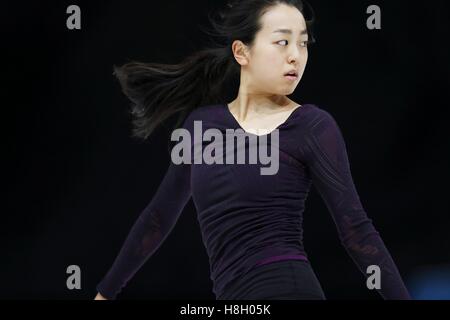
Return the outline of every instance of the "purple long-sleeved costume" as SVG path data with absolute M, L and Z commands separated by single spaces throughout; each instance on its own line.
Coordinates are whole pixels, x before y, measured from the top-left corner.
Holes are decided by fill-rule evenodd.
M 191 196 L 195 206 L 204 244 L 210 261 L 210 275 L 216 297 L 220 295 L 231 282 L 257 265 L 279 260 L 294 259 L 307 259 L 302 240 L 302 218 L 311 184 L 318 190 L 334 220 L 342 244 L 363 274 L 367 276 L 366 272 L 369 265 L 379 265 L 381 272 L 381 289 L 377 289 L 384 299 L 410 299 L 409 294 L 394 263 L 379 234 L 366 214 L 354 185 L 343 135 L 331 114 L 318 106 L 311 104 L 304 104 L 293 111 L 285 122 L 278 127 L 279 139 L 279 167 L 276 175 L 261 175 L 260 168 L 268 166 L 260 164 L 209 164 L 204 163 L 170 164 L 160 186 L 150 202 L 137 219 L 111 268 L 96 288 L 107 299 L 115 299 L 117 295 L 138 270 L 158 248 L 170 232 Z M 225 103 L 198 107 L 188 116 L 183 125 L 194 136 L 194 120 L 201 120 L 201 132 L 214 127 L 225 135 L 226 129 L 242 129 Z M 212 142 L 202 141 L 202 150 Z M 194 141 L 191 145 L 191 160 L 194 156 Z M 258 136 L 248 133 L 255 138 L 260 139 L 271 135 Z

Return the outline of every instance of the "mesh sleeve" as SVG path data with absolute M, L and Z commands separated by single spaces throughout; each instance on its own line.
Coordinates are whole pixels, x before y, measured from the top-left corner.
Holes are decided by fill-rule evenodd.
M 371 265 L 379 266 L 381 273 L 381 288 L 377 290 L 384 299 L 411 299 L 398 270 L 379 233 L 375 228 L 371 220 L 367 215 L 361 203 L 351 175 L 350 166 L 345 143 L 342 133 L 335 120 L 327 111 L 321 109 L 319 114 L 311 122 L 306 131 L 304 144 L 300 148 L 311 176 L 312 182 L 325 203 L 336 225 L 340 241 L 359 269 L 367 277 L 371 275 L 367 273 L 367 267 Z
M 130 230 L 128 235 L 112 266 L 102 280 L 96 287 L 97 291 L 107 299 L 114 300 L 122 289 L 133 276 L 161 245 L 174 227 L 180 215 L 191 196 L 190 177 L 190 164 L 187 163 L 175 164 L 171 161 L 162 181 L 153 197 L 149 203 L 141 213 Z

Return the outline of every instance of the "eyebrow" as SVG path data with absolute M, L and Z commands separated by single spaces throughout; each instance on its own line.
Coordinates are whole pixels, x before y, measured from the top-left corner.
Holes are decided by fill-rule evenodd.
M 272 32 L 274 33 L 278 33 L 291 34 L 293 33 L 291 29 L 285 29 L 281 28 L 283 29 L 278 29 Z M 300 32 L 300 35 L 307 35 L 307 30 L 305 29 Z

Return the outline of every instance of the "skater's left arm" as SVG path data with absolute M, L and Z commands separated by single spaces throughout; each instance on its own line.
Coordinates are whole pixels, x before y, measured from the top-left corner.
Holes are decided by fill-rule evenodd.
M 335 120 L 329 112 L 321 109 L 320 117 L 316 118 L 306 130 L 305 140 L 301 149 L 305 161 L 309 170 L 313 184 L 320 194 L 333 218 L 336 225 L 340 241 L 360 270 L 367 277 L 371 275 L 367 273 L 367 268 L 372 265 L 379 266 L 381 273 L 381 287 L 378 291 L 384 299 L 411 299 L 397 268 L 380 235 L 367 215 L 363 207 L 353 181 L 345 143 L 342 133 Z

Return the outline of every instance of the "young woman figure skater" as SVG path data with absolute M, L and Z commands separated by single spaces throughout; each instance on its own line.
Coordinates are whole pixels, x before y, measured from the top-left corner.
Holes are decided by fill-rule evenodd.
M 309 262 L 302 242 L 302 218 L 308 193 L 312 184 L 318 190 L 335 222 L 341 242 L 362 273 L 368 278 L 367 268 L 374 265 L 380 269 L 380 286 L 376 289 L 384 299 L 411 299 L 396 266 L 379 234 L 365 212 L 353 183 L 345 143 L 340 128 L 330 113 L 314 104 L 300 104 L 288 98 L 299 84 L 308 60 L 308 45 L 314 41 L 311 29 L 312 19 L 306 20 L 303 2 L 299 0 L 244 0 L 231 2 L 221 13 L 221 22 L 212 20 L 215 36 L 221 39 L 213 48 L 199 51 L 178 65 L 167 65 L 130 62 L 115 70 L 124 92 L 133 102 L 134 136 L 146 139 L 157 125 L 174 115 L 179 115 L 177 124 L 194 135 L 194 121 L 202 121 L 202 130 L 215 129 L 224 134 L 229 129 L 242 130 L 247 136 L 259 139 L 272 137 L 272 133 L 278 133 L 279 168 L 276 174 L 263 176 L 260 172 L 261 164 L 181 163 L 171 162 L 157 191 L 150 202 L 137 219 L 111 268 L 98 285 L 96 299 L 115 299 L 120 291 L 167 237 L 191 196 L 195 205 L 203 241 L 210 261 L 210 274 L 216 299 L 226 300 L 273 299 L 326 299 L 325 294 Z M 225 102 L 222 91 L 224 80 L 238 74 L 240 82 L 238 96 L 229 103 Z M 204 148 L 209 142 L 202 142 Z

